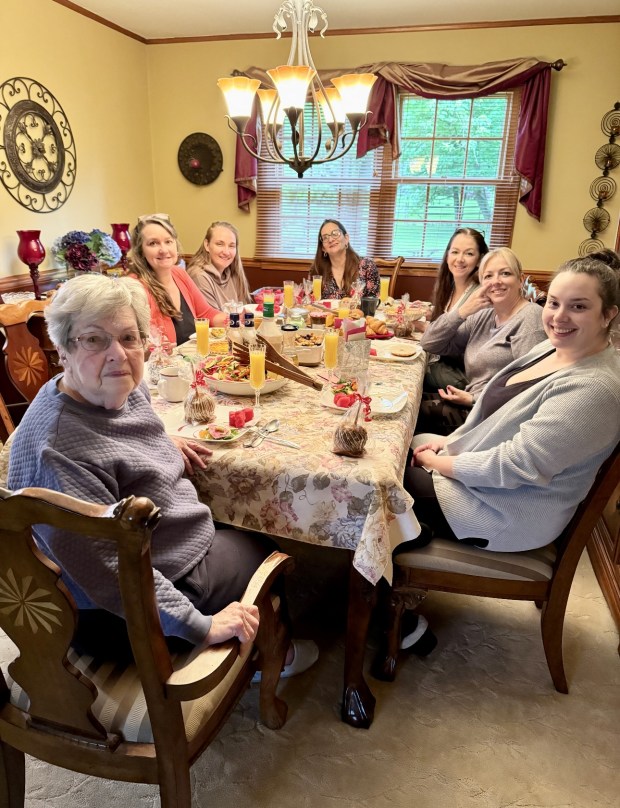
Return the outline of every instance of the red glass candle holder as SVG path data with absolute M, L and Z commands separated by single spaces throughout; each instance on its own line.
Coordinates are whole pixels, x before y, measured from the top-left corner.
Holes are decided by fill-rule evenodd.
M 19 243 L 17 253 L 20 260 L 28 266 L 32 280 L 36 300 L 42 299 L 39 288 L 38 282 L 39 274 L 38 267 L 42 262 L 46 256 L 46 252 L 40 240 L 40 230 L 24 230 L 20 231 L 16 231 L 19 238 Z
M 119 247 L 121 251 L 120 265 L 125 273 L 127 269 L 127 260 L 126 256 L 131 246 L 131 242 L 128 223 L 117 223 L 111 225 L 112 229 L 112 237 Z

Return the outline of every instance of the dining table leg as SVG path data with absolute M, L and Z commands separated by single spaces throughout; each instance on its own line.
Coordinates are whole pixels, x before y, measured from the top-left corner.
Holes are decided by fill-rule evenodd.
M 350 556 L 349 586 L 343 698 L 341 713 L 341 717 L 344 722 L 356 728 L 369 728 L 373 720 L 376 700 L 363 676 L 363 669 L 368 631 L 371 615 L 376 602 L 376 588 L 353 567 L 353 552 Z

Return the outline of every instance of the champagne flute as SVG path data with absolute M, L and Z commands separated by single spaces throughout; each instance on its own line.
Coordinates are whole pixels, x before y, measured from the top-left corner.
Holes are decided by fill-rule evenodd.
M 197 353 L 202 357 L 209 355 L 209 340 L 210 332 L 209 334 L 210 320 L 207 318 L 196 318 L 195 321 L 196 336 L 197 342 Z
M 260 407 L 260 391 L 264 386 L 266 381 L 265 370 L 265 356 L 266 346 L 258 343 L 252 343 L 249 348 L 250 368 L 250 374 L 249 381 L 250 385 L 255 392 L 255 414 L 258 414 Z
M 338 331 L 333 328 L 326 328 L 324 336 L 324 365 L 328 372 L 328 383 L 332 372 L 337 367 L 338 359 L 338 347 L 339 335 Z
M 379 297 L 382 304 L 384 304 L 388 297 L 388 291 L 389 287 L 390 279 L 389 277 L 380 277 L 380 292 Z

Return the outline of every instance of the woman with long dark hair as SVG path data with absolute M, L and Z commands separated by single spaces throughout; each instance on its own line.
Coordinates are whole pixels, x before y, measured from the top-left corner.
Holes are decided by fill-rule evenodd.
M 311 274 L 322 276 L 322 297 L 328 299 L 340 299 L 351 296 L 353 282 L 359 279 L 365 283 L 362 296 L 378 296 L 380 287 L 378 270 L 372 259 L 361 257 L 351 248 L 348 234 L 343 224 L 334 219 L 326 219 L 322 224 L 319 231 L 317 251 L 311 269 Z

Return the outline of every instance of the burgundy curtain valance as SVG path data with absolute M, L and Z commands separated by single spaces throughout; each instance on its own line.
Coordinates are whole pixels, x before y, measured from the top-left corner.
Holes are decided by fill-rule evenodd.
M 522 178 L 520 201 L 529 213 L 537 219 L 541 216 L 542 192 L 551 68 L 561 69 L 561 63 L 549 63 L 530 58 L 493 62 L 471 66 L 457 66 L 434 63 L 404 63 L 384 62 L 365 65 L 352 69 L 320 71 L 321 80 L 326 83 L 336 76 L 349 72 L 372 72 L 378 76 L 372 91 L 369 107 L 371 115 L 367 124 L 359 133 L 357 147 L 358 157 L 390 141 L 395 158 L 400 154 L 397 92 L 411 92 L 424 97 L 448 99 L 475 98 L 523 86 L 523 92 L 515 148 L 515 166 Z M 257 161 L 237 142 L 235 181 L 238 186 L 238 206 L 247 210 L 256 194 Z M 269 80 L 264 70 L 252 66 L 244 74 L 256 78 L 269 87 Z M 260 123 L 255 113 L 249 125 L 253 133 L 260 137 Z

